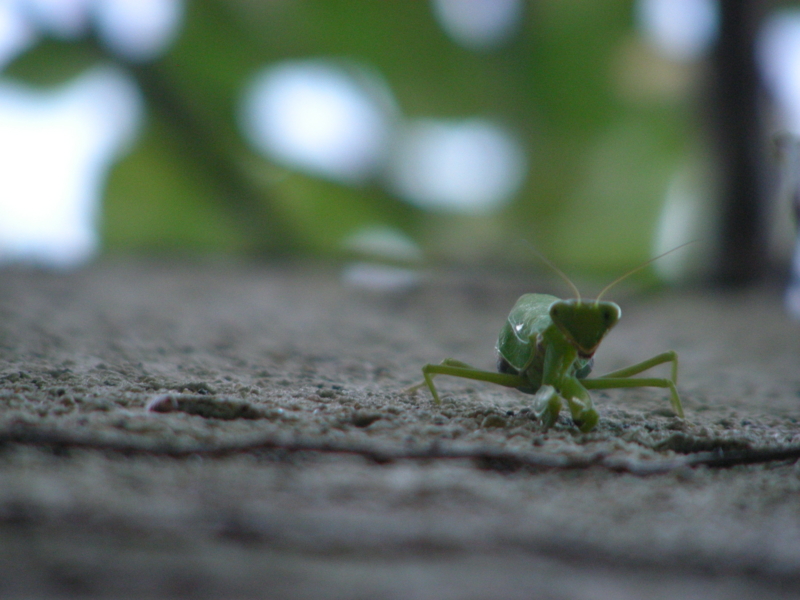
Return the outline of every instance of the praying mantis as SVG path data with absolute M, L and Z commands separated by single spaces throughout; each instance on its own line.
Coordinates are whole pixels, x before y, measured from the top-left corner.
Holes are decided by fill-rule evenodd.
M 562 271 L 540 256 L 552 269 L 568 283 L 576 296 L 571 299 L 560 299 L 552 295 L 532 293 L 522 295 L 516 302 L 500 332 L 497 344 L 497 372 L 481 370 L 449 357 L 439 364 L 427 364 L 421 368 L 425 381 L 408 389 L 413 392 L 427 384 L 436 405 L 442 402 L 432 380 L 435 375 L 446 375 L 502 385 L 533 395 L 533 411 L 545 430 L 554 425 L 564 404 L 569 408 L 573 422 L 583 432 L 590 432 L 599 422 L 599 415 L 592 402 L 589 390 L 643 387 L 668 388 L 672 410 L 682 419 L 684 412 L 677 390 L 678 358 L 676 351 L 668 351 L 623 369 L 616 370 L 597 378 L 587 379 L 593 365 L 593 356 L 603 338 L 622 317 L 619 305 L 601 299 L 614 285 L 656 260 L 687 245 L 683 244 L 640 265 L 615 280 L 601 291 L 595 300 L 583 300 L 577 288 Z M 633 377 L 664 363 L 671 363 L 670 378 Z

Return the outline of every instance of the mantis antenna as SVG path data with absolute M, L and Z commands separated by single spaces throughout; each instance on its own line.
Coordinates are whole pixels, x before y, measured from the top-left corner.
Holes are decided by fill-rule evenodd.
M 598 304 L 603 295 L 613 287 L 631 275 L 637 272 L 657 260 L 688 245 L 696 242 L 698 240 L 692 240 L 682 244 L 648 260 L 622 275 L 603 288 L 595 300 L 595 304 Z
M 537 256 L 543 262 L 559 276 L 565 281 L 575 294 L 576 299 L 580 302 L 581 298 L 580 292 L 573 282 L 569 279 L 567 275 L 548 259 L 531 244 L 527 240 L 523 240 L 528 246 Z

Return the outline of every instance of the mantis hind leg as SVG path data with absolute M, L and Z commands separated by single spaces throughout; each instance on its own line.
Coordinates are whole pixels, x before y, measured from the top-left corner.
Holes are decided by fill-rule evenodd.
M 673 409 L 679 417 L 684 418 L 684 412 L 676 387 L 678 371 L 678 356 L 674 351 L 668 351 L 649 359 L 628 367 L 611 372 L 599 378 L 582 380 L 582 385 L 587 389 L 611 389 L 641 387 L 653 387 L 668 388 L 670 393 L 670 402 Z M 671 378 L 635 378 L 631 377 L 658 365 L 667 363 L 672 362 Z
M 492 383 L 514 388 L 523 387 L 530 384 L 524 378 L 515 375 L 477 369 L 463 362 L 453 359 L 445 359 L 441 364 L 428 364 L 422 367 L 424 381 L 407 389 L 406 392 L 414 392 L 425 384 L 429 389 L 435 403 L 439 404 L 441 400 L 433 383 L 433 376 L 438 375 L 445 375 Z
M 678 370 L 678 357 L 676 351 L 667 351 L 649 359 L 625 368 L 608 373 L 599 378 L 611 378 L 628 377 L 638 374 L 655 366 L 669 362 L 672 362 L 671 371 L 671 379 L 674 384 L 677 384 Z

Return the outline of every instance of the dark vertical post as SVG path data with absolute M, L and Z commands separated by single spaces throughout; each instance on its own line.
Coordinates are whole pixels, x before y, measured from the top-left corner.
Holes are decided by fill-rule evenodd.
M 761 178 L 763 139 L 760 127 L 759 110 L 760 85 L 755 60 L 755 43 L 757 31 L 768 3 L 757 0 L 721 0 L 719 4 L 721 14 L 720 33 L 713 57 L 711 118 L 713 122 L 719 160 L 721 188 L 721 243 L 717 275 L 720 282 L 729 285 L 745 284 L 759 278 L 766 270 L 765 196 Z

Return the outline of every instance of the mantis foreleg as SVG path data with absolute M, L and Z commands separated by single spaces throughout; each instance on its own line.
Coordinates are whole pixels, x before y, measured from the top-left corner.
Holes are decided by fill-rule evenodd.
M 555 423 L 561 410 L 562 400 L 552 385 L 542 385 L 535 394 L 533 400 L 534 414 L 543 424 L 545 429 L 552 427 Z
M 583 384 L 585 380 L 580 381 L 573 377 L 568 376 L 561 379 L 559 385 L 561 394 L 568 404 L 573 420 L 583 432 L 587 432 L 593 430 L 599 419 L 599 415 L 594 407 L 590 396 L 586 388 Z

